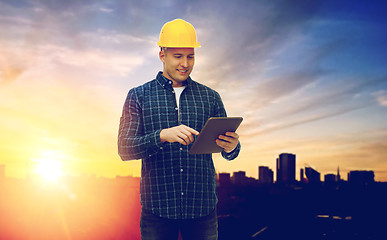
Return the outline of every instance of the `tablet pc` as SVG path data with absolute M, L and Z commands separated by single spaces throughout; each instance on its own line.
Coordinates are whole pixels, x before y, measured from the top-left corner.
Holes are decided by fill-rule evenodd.
M 227 132 L 235 132 L 239 126 L 243 119 L 242 117 L 213 117 L 209 118 L 190 149 L 188 154 L 200 154 L 217 153 L 222 151 L 223 149 L 216 144 L 216 140 L 219 135 L 223 135 Z

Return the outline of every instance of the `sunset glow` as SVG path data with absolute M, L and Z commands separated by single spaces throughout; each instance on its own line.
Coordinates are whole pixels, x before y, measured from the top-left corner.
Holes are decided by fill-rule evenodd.
M 163 66 L 159 58 L 158 37 L 163 24 L 179 17 L 193 24 L 201 47 L 195 50 L 195 65 L 191 74 L 192 79 L 215 90 L 220 94 L 228 116 L 244 118 L 238 130 L 242 150 L 235 160 L 227 161 L 218 153 L 213 155 L 217 176 L 229 176 L 229 183 L 218 189 L 219 203 L 219 233 L 231 239 L 251 239 L 232 235 L 241 233 L 262 239 L 373 239 L 356 233 L 385 233 L 387 175 L 387 1 L 374 0 L 362 1 L 344 0 L 278 1 L 240 0 L 150 1 L 116 0 L 100 1 L 32 0 L 0 0 L 0 239 L 53 239 L 57 240 L 100 239 L 133 240 L 140 239 L 140 192 L 141 160 L 122 161 L 118 155 L 117 136 L 123 105 L 129 90 L 154 79 Z M 258 179 L 258 167 L 263 166 L 272 170 L 276 182 L 276 160 L 282 152 L 296 154 L 296 181 L 301 179 L 301 168 L 309 166 L 321 174 L 321 182 L 328 173 L 337 184 L 320 192 L 315 186 L 289 190 L 276 185 L 233 185 L 233 172 L 244 171 L 239 175 Z M 375 183 L 370 189 L 381 191 L 352 191 L 347 186 L 349 172 L 373 172 Z M 270 238 L 270 234 L 290 233 L 301 232 L 299 237 L 287 236 Z M 352 238 L 339 231 L 341 227 L 354 234 Z M 315 228 L 318 234 L 310 237 L 305 233 Z
M 0 164 L 5 164 L 7 177 L 23 178 L 36 171 L 46 179 L 57 179 L 63 170 L 56 161 L 66 165 L 66 174 L 75 175 L 85 174 L 108 177 L 123 176 L 140 176 L 141 161 L 122 162 L 117 153 L 117 132 L 123 104 L 129 89 L 153 79 L 162 68 L 156 43 L 162 25 L 167 21 L 180 17 L 190 22 L 197 28 L 198 38 L 202 46 L 196 53 L 195 67 L 191 75 L 193 79 L 214 89 L 220 93 L 229 116 L 242 116 L 244 120 L 239 130 L 242 151 L 235 161 L 228 162 L 214 153 L 216 172 L 246 171 L 247 176 L 258 178 L 258 166 L 267 166 L 275 170 L 275 160 L 281 152 L 296 153 L 298 170 L 307 164 L 323 174 L 334 173 L 339 166 L 343 177 L 351 170 L 374 170 L 376 181 L 387 181 L 387 121 L 386 44 L 387 38 L 385 31 L 384 3 L 337 3 L 333 1 L 311 1 L 295 9 L 293 5 L 274 1 L 218 2 L 199 1 L 183 3 L 179 8 L 173 8 L 171 3 L 141 4 L 130 1 L 85 2 L 81 1 L 0 2 Z M 66 159 L 39 160 L 39 149 L 60 149 Z M 37 159 L 32 165 L 31 159 Z
M 41 177 L 47 181 L 58 181 L 62 174 L 61 164 L 59 161 L 50 159 L 39 159 L 36 166 L 35 167 L 35 172 L 41 176 Z

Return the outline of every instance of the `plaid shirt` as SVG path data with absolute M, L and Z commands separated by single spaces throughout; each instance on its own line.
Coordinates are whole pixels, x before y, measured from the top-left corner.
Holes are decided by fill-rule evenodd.
M 161 217 L 172 219 L 188 219 L 206 216 L 214 210 L 217 202 L 216 189 L 216 175 L 211 154 L 200 154 L 190 155 L 188 152 L 191 145 L 186 146 L 179 143 L 161 143 L 160 136 L 161 129 L 170 128 L 182 124 L 186 125 L 200 132 L 209 117 L 225 117 L 226 113 L 220 95 L 215 91 L 194 81 L 190 77 L 184 82 L 186 86 L 180 97 L 180 108 L 178 112 L 172 81 L 166 79 L 160 71 L 155 79 L 130 90 L 125 102 L 119 128 L 118 147 L 120 157 L 124 160 L 142 159 L 140 195 L 142 207 Z M 236 158 L 240 150 L 240 143 L 232 153 L 221 152 L 224 158 L 230 160 Z

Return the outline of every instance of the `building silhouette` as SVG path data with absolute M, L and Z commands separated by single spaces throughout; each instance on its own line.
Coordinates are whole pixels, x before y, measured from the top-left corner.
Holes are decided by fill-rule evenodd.
M 295 182 L 295 178 L 296 168 L 295 169 L 296 163 L 296 156 L 295 154 L 287 153 L 283 153 L 279 155 L 279 158 L 277 158 L 277 162 L 276 166 L 277 170 L 277 180 L 276 178 L 277 183 L 293 183 Z
M 231 177 L 230 173 L 219 173 L 218 178 L 219 187 L 220 186 L 229 186 L 231 183 Z
M 336 182 L 337 176 L 334 174 L 328 174 L 324 175 L 324 182 L 327 184 L 332 184 Z
M 272 170 L 268 167 L 264 166 L 259 166 L 259 183 L 264 183 L 262 184 L 269 183 L 273 183 L 273 175 L 274 175 Z
M 306 183 L 307 181 L 307 180 L 304 175 L 304 170 L 302 167 L 300 170 L 300 182 L 302 183 Z
M 320 183 L 321 181 L 321 174 L 317 171 L 311 167 L 309 166 L 310 167 L 305 167 L 305 174 L 307 178 L 308 183 Z
M 375 182 L 374 177 L 375 177 L 374 172 L 375 171 L 363 171 L 357 170 L 359 171 L 350 171 L 348 174 L 348 181 L 350 184 L 367 185 Z
M 336 181 L 339 182 L 341 181 L 340 170 L 338 165 L 337 172 Z
M 239 172 L 234 172 L 232 178 L 233 183 L 236 185 L 244 185 L 246 182 L 246 172 L 244 171 L 237 171 Z

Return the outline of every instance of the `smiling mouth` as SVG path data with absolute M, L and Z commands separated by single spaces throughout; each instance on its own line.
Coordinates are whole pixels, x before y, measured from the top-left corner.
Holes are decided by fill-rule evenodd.
M 188 70 L 183 70 L 177 69 L 180 73 L 185 73 L 183 74 L 187 73 Z

